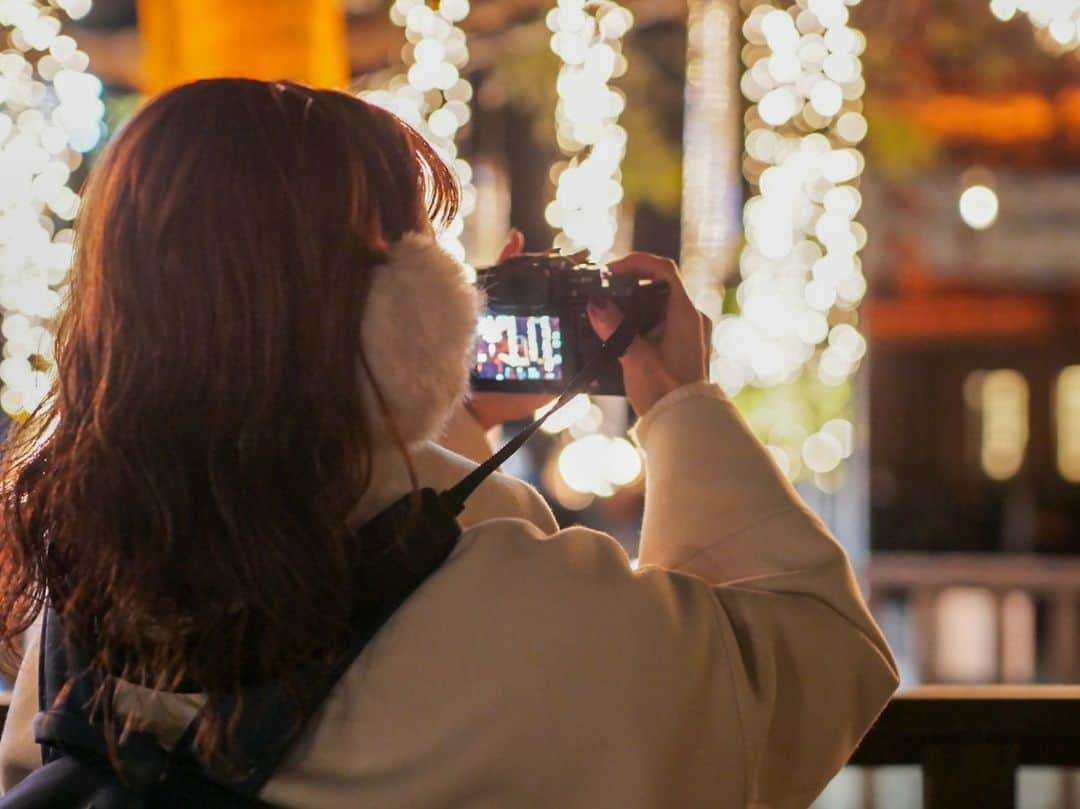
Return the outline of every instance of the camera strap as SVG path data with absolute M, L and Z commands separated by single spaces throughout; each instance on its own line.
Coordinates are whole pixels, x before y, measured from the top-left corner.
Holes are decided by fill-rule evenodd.
M 642 306 L 633 306 L 625 313 L 622 321 L 613 334 L 605 341 L 597 354 L 573 376 L 553 406 L 543 415 L 527 425 L 501 448 L 453 487 L 442 492 L 439 496 L 441 506 L 454 517 L 463 511 L 467 498 L 535 433 L 551 415 L 563 407 L 578 394 L 583 392 L 608 364 L 617 361 L 625 352 L 642 327 L 645 316 Z

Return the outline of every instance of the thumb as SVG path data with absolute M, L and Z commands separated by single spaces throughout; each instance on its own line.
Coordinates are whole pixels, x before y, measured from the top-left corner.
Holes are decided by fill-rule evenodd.
M 498 257 L 497 263 L 503 262 L 522 253 L 524 246 L 524 236 L 518 229 L 513 228 L 508 235 L 507 240 Z
M 608 340 L 622 322 L 623 315 L 619 308 L 606 299 L 590 299 L 587 308 L 587 313 L 591 326 L 599 338 L 604 341 Z

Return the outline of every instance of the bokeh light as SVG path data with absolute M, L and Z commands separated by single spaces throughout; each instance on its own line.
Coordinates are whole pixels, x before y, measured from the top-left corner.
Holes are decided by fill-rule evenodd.
M 997 218 L 999 209 L 999 202 L 996 193 L 990 188 L 984 185 L 972 185 L 964 190 L 960 196 L 958 206 L 961 218 L 970 227 L 977 230 L 986 229 L 993 225 Z
M 552 33 L 550 46 L 563 62 L 557 78 L 558 101 L 555 112 L 557 141 L 567 159 L 556 169 L 556 196 L 544 211 L 548 224 L 559 231 L 553 245 L 566 253 L 586 249 L 593 260 L 604 261 L 614 246 L 618 223 L 618 209 L 623 196 L 620 167 L 626 148 L 627 132 L 617 122 L 626 102 L 622 93 L 608 84 L 627 70 L 627 62 L 622 52 L 621 40 L 633 25 L 633 15 L 616 2 L 587 3 L 583 0 L 562 0 L 547 13 L 546 22 Z
M 1003 21 L 1008 21 L 1018 13 L 1024 13 L 1039 33 L 1041 42 L 1053 51 L 1066 51 L 1074 49 L 1080 44 L 1080 0 L 991 0 L 990 9 L 994 16 Z
M 619 222 L 619 207 L 623 197 L 620 168 L 627 142 L 627 131 L 617 123 L 627 100 L 610 82 L 625 73 L 628 63 L 622 52 L 622 40 L 634 23 L 631 11 L 612 1 L 560 0 L 546 15 L 546 25 L 551 32 L 550 47 L 562 62 L 556 81 L 557 101 L 555 115 L 557 143 L 564 156 L 549 173 L 556 186 L 555 197 L 545 208 L 545 219 L 557 232 L 553 246 L 566 254 L 586 250 L 593 261 L 604 262 L 614 248 Z M 551 431 L 569 430 L 571 439 L 560 452 L 556 467 L 561 483 L 579 495 L 606 497 L 638 478 L 641 464 L 636 449 L 623 438 L 611 438 L 597 433 L 603 425 L 603 412 L 586 397 L 578 397 L 565 408 L 572 412 L 555 414 L 545 427 Z
M 420 132 L 453 170 L 461 187 L 461 204 L 458 216 L 439 234 L 440 244 L 460 260 L 465 261 L 465 250 L 461 240 L 465 218 L 475 211 L 476 192 L 472 182 L 472 167 L 458 155 L 456 136 L 471 118 L 470 102 L 473 92 L 472 85 L 462 73 L 469 58 L 466 34 L 457 24 L 468 16 L 470 8 L 469 0 L 442 0 L 435 6 L 420 0 L 395 0 L 390 9 L 390 17 L 393 23 L 405 29 L 406 43 L 401 51 L 407 70 L 393 77 L 382 88 L 360 92 L 361 97 L 396 114 Z
M 53 4 L 31 0 L 3 0 L 0 4 L 0 33 L 10 46 L 0 54 L 0 304 L 4 349 L 0 369 L 0 406 L 11 416 L 22 419 L 44 400 L 55 378 L 54 323 L 64 301 L 75 236 L 70 226 L 78 211 L 81 197 L 72 189 L 72 174 L 80 167 L 84 154 L 94 148 L 103 135 L 102 83 L 87 71 L 90 59 L 73 38 L 62 33 L 61 12 L 78 19 L 90 10 L 90 0 L 59 0 Z
M 856 146 L 868 132 L 861 99 L 865 87 L 860 56 L 865 46 L 865 35 L 848 25 L 849 8 L 859 0 L 802 0 L 780 8 L 763 1 L 752 7 L 742 26 L 747 45 L 742 52 L 745 69 L 739 86 L 751 105 L 746 115 L 744 175 L 754 190 L 744 207 L 745 246 L 739 260 L 738 312 L 721 317 L 714 330 L 713 377 L 733 396 L 747 387 L 768 388 L 794 383 L 808 372 L 827 387 L 844 385 L 858 369 L 867 344 L 856 328 L 856 310 L 867 288 L 859 254 L 866 241 L 866 229 L 856 220 L 862 201 L 857 184 L 866 162 Z M 845 428 L 834 422 L 806 435 L 788 435 L 784 444 L 773 444 L 773 455 L 789 477 L 831 474 L 851 452 L 848 421 Z
M 640 480 L 644 467 L 640 451 L 626 439 L 621 437 L 612 438 L 601 434 L 591 434 L 574 440 L 564 446 L 559 454 L 557 463 L 560 476 L 570 488 L 579 493 L 605 497 L 611 496 L 616 490 Z

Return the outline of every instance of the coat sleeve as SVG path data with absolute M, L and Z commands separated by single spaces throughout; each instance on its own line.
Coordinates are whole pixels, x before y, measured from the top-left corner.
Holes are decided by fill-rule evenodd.
M 674 570 L 711 585 L 711 609 L 727 675 L 715 686 L 733 690 L 744 753 L 744 802 L 747 806 L 806 807 L 843 764 L 899 684 L 895 663 L 860 594 L 853 571 L 841 547 L 802 502 L 718 387 L 703 384 L 684 387 L 659 402 L 636 427 L 636 438 L 646 451 L 648 480 L 640 550 L 641 576 Z M 675 599 L 676 610 L 701 609 L 698 598 Z

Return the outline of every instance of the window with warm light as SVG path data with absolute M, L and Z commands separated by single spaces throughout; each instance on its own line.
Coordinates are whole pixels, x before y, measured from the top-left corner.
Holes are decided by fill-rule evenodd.
M 1023 465 L 1029 437 L 1029 388 L 1027 380 L 1021 372 L 1011 369 L 974 372 L 970 375 L 966 384 L 969 403 L 980 413 L 980 464 L 986 475 L 995 480 L 1003 481 L 1014 477 Z
M 1064 479 L 1072 483 L 1080 482 L 1080 365 L 1066 367 L 1058 376 L 1055 393 L 1055 411 L 1057 458 L 1058 470 Z

